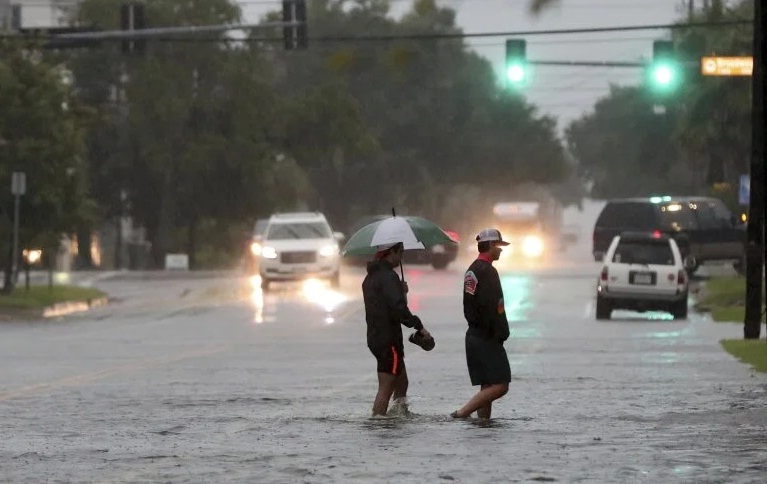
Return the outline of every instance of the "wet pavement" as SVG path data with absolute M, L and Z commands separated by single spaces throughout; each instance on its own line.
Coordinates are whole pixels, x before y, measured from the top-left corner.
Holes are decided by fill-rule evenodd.
M 765 393 L 767 380 L 724 352 L 717 341 L 742 336 L 741 325 L 715 324 L 699 314 L 678 322 L 661 313 L 643 314 L 616 312 L 612 321 L 594 320 L 594 285 L 599 265 L 581 260 L 540 269 L 502 271 L 512 336 L 507 345 L 513 376 L 510 393 L 495 405 L 492 422 L 456 421 L 446 417 L 473 394 L 465 367 L 461 302 L 462 264 L 441 272 L 423 267 L 406 267 L 411 306 L 436 338 L 437 346 L 431 353 L 407 344 L 410 414 L 374 419 L 369 416 L 375 389 L 375 363 L 366 348 L 364 318 L 359 297 L 360 269 L 346 269 L 338 292 L 321 283 L 277 285 L 272 293 L 262 294 L 256 280 L 235 276 L 201 279 L 150 279 L 107 277 L 94 282 L 115 297 L 114 304 L 83 314 L 35 323 L 0 324 L 0 432 L 0 479 L 4 482 L 473 482 L 764 482 L 767 452 Z

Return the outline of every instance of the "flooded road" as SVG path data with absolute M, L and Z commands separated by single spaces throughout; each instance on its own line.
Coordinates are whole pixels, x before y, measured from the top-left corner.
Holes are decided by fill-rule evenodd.
M 767 466 L 765 376 L 754 374 L 719 348 L 719 339 L 741 337 L 742 326 L 717 324 L 693 313 L 688 321 L 676 322 L 662 314 L 614 313 L 613 321 L 595 321 L 593 292 L 598 266 L 585 262 L 541 270 L 503 271 L 502 276 L 512 336 L 506 346 L 514 375 L 509 394 L 495 404 L 492 422 L 454 421 L 447 416 L 474 393 L 465 367 L 461 302 L 462 265 L 440 272 L 427 268 L 407 267 L 411 307 L 435 337 L 437 346 L 429 353 L 407 343 L 410 414 L 372 420 L 369 415 L 376 388 L 375 363 L 365 345 L 365 325 L 359 291 L 362 271 L 348 268 L 338 292 L 321 283 L 278 286 L 264 295 L 255 281 L 246 277 L 214 280 L 102 281 L 101 285 L 118 299 L 117 304 L 82 315 L 38 323 L 8 323 L 0 326 L 1 475 L 4 482 L 453 482 L 763 482 Z

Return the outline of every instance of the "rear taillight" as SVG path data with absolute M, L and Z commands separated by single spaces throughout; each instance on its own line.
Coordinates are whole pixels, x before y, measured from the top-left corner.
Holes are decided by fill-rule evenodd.
M 608 279 L 608 267 L 606 266 L 604 266 L 601 272 L 600 279 L 601 277 L 601 281 L 607 281 Z
M 686 278 L 687 278 L 686 274 L 684 270 L 679 270 L 678 274 L 677 279 L 678 284 L 681 285 L 686 283 Z

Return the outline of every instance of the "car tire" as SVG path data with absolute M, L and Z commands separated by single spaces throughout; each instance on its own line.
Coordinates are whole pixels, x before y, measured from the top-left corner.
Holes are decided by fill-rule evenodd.
M 435 257 L 437 256 L 433 257 L 431 263 L 432 267 L 436 270 L 442 270 L 446 268 L 449 264 L 449 260 L 445 257 Z
M 683 299 L 679 301 L 674 303 L 672 310 L 672 314 L 675 320 L 680 320 L 687 319 L 688 313 L 688 304 L 686 294 Z
M 263 292 L 268 292 L 270 287 L 270 283 L 271 281 L 265 277 L 262 276 L 261 283 L 261 288 Z
M 611 318 L 612 308 L 610 302 L 603 298 L 597 295 L 596 308 L 596 320 L 608 320 Z

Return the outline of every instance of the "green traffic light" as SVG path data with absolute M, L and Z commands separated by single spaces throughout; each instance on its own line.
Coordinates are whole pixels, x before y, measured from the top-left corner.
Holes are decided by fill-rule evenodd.
M 675 74 L 673 69 L 667 65 L 658 65 L 653 70 L 653 78 L 658 85 L 667 86 L 672 84 L 675 78 Z
M 516 84 L 520 83 L 524 81 L 526 77 L 526 73 L 525 69 L 522 65 L 518 64 L 514 64 L 507 68 L 507 77 L 509 81 Z

